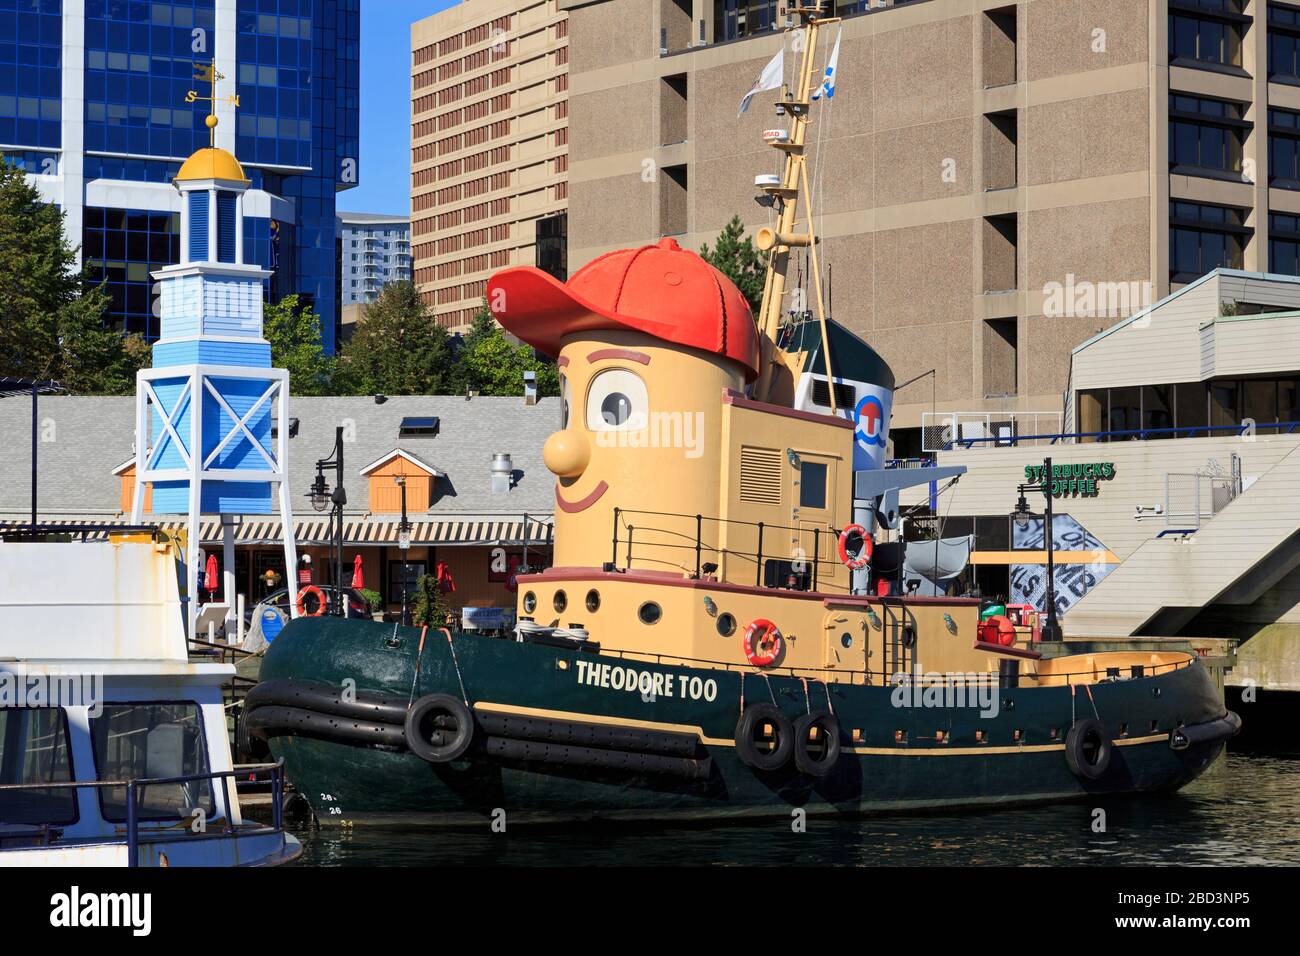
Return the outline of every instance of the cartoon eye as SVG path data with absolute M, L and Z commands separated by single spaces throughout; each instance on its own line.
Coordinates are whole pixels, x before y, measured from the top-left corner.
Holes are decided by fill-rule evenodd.
M 645 383 L 636 373 L 625 369 L 612 369 L 599 373 L 592 381 L 588 391 L 586 411 L 587 428 L 592 431 L 635 430 L 645 428 L 647 423 L 648 397 Z
M 559 376 L 559 385 L 561 401 L 561 430 L 567 429 L 570 416 L 570 400 L 568 383 L 565 375 L 561 373 Z

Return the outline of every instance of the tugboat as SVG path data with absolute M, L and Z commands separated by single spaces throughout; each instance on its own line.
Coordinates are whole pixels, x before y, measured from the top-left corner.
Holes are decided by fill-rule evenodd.
M 511 821 L 662 819 L 891 811 L 1064 800 L 1088 795 L 1176 790 L 1203 772 L 1239 726 L 1209 668 L 1188 649 L 1109 650 L 1036 639 L 1036 628 L 1001 617 L 982 622 L 977 599 L 899 595 L 871 581 L 872 531 L 891 526 L 890 503 L 916 476 L 881 468 L 893 380 L 886 364 L 864 341 L 826 316 L 818 287 L 815 314 L 781 311 L 791 250 L 806 248 L 818 275 L 811 213 L 796 233 L 798 197 L 808 198 L 804 145 L 813 84 L 819 9 L 795 6 L 804 34 L 802 71 L 778 105 L 792 129 L 764 138 L 786 154 L 783 176 L 758 183 L 779 217 L 757 240 L 770 255 L 763 306 L 757 319 L 732 281 L 671 239 L 603 255 L 562 283 L 531 266 L 506 269 L 489 280 L 487 302 L 504 328 L 557 361 L 561 375 L 560 428 L 544 442 L 544 461 L 555 477 L 554 567 L 518 577 L 518 629 L 512 639 L 321 617 L 291 621 L 272 646 L 245 705 L 246 728 L 280 758 L 322 823 L 385 822 L 480 825 L 505 812 Z

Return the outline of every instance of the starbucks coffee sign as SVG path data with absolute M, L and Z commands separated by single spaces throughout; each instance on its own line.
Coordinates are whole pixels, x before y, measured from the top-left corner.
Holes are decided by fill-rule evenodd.
M 1098 482 L 1109 480 L 1114 477 L 1114 462 L 1091 462 L 1089 463 L 1064 463 L 1052 465 L 1051 490 L 1053 497 L 1093 497 L 1098 495 Z M 1026 483 L 1037 484 L 1044 480 L 1044 465 L 1026 465 L 1025 470 Z

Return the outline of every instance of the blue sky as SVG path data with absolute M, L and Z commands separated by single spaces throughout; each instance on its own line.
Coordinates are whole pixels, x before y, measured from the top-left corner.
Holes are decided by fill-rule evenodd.
M 410 204 L 410 24 L 456 4 L 457 0 L 361 0 L 361 75 L 360 104 L 361 166 L 359 186 L 338 195 L 339 211 L 408 215 Z

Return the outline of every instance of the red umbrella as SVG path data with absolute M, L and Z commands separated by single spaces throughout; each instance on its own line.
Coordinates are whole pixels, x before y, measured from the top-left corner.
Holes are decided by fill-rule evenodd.
M 210 554 L 207 559 L 205 571 L 205 575 L 204 588 L 210 592 L 213 592 L 218 589 L 218 564 L 215 554 Z
M 362 557 L 359 553 L 355 556 L 352 580 L 352 587 L 359 590 L 365 588 Z

